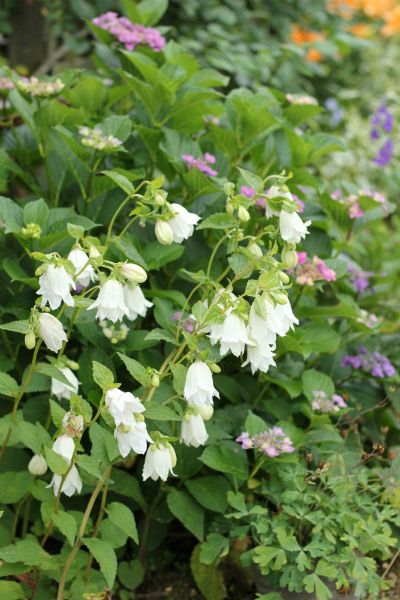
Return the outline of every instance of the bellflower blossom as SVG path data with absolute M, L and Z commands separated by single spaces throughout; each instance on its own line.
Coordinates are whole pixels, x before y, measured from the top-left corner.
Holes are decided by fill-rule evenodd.
M 364 347 L 360 347 L 358 350 L 358 354 L 345 356 L 342 360 L 341 365 L 343 367 L 350 367 L 356 370 L 361 370 L 378 378 L 392 377 L 396 374 L 396 370 L 388 358 L 378 352 L 370 352 Z
M 149 478 L 155 481 L 160 478 L 163 482 L 167 480 L 169 473 L 174 475 L 173 470 L 176 464 L 176 454 L 172 445 L 169 442 L 164 441 L 150 445 L 147 451 L 143 469 L 143 480 L 145 481 Z
M 381 167 L 385 167 L 392 159 L 394 151 L 394 143 L 392 139 L 388 139 L 379 150 L 377 154 L 373 160 L 373 163 L 377 166 Z
M 89 262 L 89 258 L 85 252 L 80 248 L 77 247 L 72 249 L 68 255 L 68 259 L 73 265 L 75 269 L 75 273 L 76 283 L 84 288 L 88 286 L 90 282 L 94 282 L 97 280 L 97 276 L 92 266 Z
M 183 418 L 181 428 L 181 436 L 180 441 L 186 445 L 191 446 L 196 448 L 205 444 L 208 438 L 208 436 L 204 422 L 200 414 L 187 413 Z
M 275 426 L 261 433 L 250 436 L 247 432 L 243 432 L 235 440 L 240 443 L 245 450 L 254 448 L 260 451 L 270 458 L 274 458 L 283 453 L 291 453 L 295 450 L 292 442 L 281 427 Z
M 215 389 L 211 370 L 205 362 L 198 360 L 190 365 L 186 375 L 183 394 L 185 399 L 189 405 L 194 405 L 198 406 L 205 405 L 213 405 L 213 397 L 219 398 L 219 392 Z
M 131 449 L 138 454 L 146 453 L 147 443 L 152 441 L 147 431 L 146 424 L 142 415 L 145 410 L 144 406 L 139 399 L 129 392 L 123 392 L 115 387 L 107 391 L 105 398 L 105 403 L 110 415 L 114 418 L 115 428 L 114 434 L 117 441 L 119 450 L 122 457 L 125 458 L 129 453 Z
M 134 50 L 137 45 L 146 45 L 156 52 L 160 52 L 165 47 L 165 38 L 156 29 L 133 23 L 127 18 L 118 16 L 115 12 L 110 11 L 93 19 L 93 24 L 111 33 L 119 42 L 123 44 L 128 51 Z
M 119 320 L 122 320 L 124 316 L 128 316 L 130 311 L 127 306 L 124 295 L 124 288 L 120 282 L 114 279 L 108 279 L 101 287 L 97 299 L 87 308 L 90 310 L 97 309 L 96 318 L 100 320 L 109 319 L 114 323 Z
M 199 222 L 200 218 L 197 214 L 189 212 L 186 208 L 181 205 L 176 203 L 172 203 L 171 208 L 174 213 L 173 217 L 167 221 L 173 232 L 173 241 L 176 243 L 180 243 L 192 236 L 194 231 L 194 226 Z
M 43 308 L 48 303 L 51 309 L 54 310 L 58 308 L 63 301 L 68 306 L 74 306 L 74 301 L 71 295 L 70 291 L 76 287 L 72 277 L 65 269 L 63 266 L 59 266 L 52 264 L 48 264 L 44 272 L 39 278 L 39 289 L 36 293 L 42 296 L 41 305 Z
M 229 351 L 237 357 L 243 353 L 246 344 L 251 343 L 246 332 L 246 325 L 242 318 L 233 313 L 229 313 L 225 318 L 222 324 L 212 324 L 210 327 L 210 333 L 209 335 L 212 346 L 218 343 L 220 344 L 220 353 L 221 357 L 225 356 Z
M 74 440 L 69 436 L 65 434 L 61 434 L 55 441 L 52 447 L 52 450 L 61 456 L 70 464 L 74 454 L 75 448 Z M 82 489 L 82 482 L 77 467 L 73 465 L 66 476 L 62 485 L 61 492 L 70 497 L 76 493 L 80 493 Z M 52 479 L 48 487 L 53 487 L 54 495 L 57 496 L 59 492 L 62 480 L 61 475 L 54 474 Z
M 67 336 L 60 321 L 52 315 L 48 313 L 41 313 L 38 319 L 38 327 L 40 336 L 49 350 L 57 353 L 61 348 L 64 341 L 67 342 Z

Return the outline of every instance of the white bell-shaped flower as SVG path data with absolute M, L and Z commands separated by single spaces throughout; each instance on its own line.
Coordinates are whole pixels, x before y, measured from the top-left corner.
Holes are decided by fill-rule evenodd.
M 198 222 L 200 218 L 197 214 L 189 212 L 186 208 L 176 203 L 172 203 L 171 207 L 174 213 L 174 217 L 167 221 L 173 232 L 173 242 L 180 243 L 193 235 L 194 227 Z
M 126 457 L 129 453 L 132 450 L 139 454 L 145 454 L 148 442 L 153 442 L 148 434 L 145 422 L 142 414 L 146 409 L 139 399 L 129 392 L 124 392 L 116 388 L 113 388 L 107 391 L 105 398 L 105 403 L 109 412 L 113 418 L 116 426 L 114 433 L 117 440 L 119 449 L 121 456 Z
M 105 404 L 109 412 L 113 418 L 117 426 L 125 422 L 129 419 L 129 415 L 133 413 L 142 414 L 146 409 L 139 399 L 130 392 L 124 392 L 117 388 L 112 388 L 106 392 L 105 399 Z
M 308 227 L 311 223 L 311 221 L 303 222 L 299 215 L 295 212 L 289 212 L 282 210 L 279 216 L 279 220 L 280 234 L 283 240 L 289 243 L 298 244 L 308 233 Z
M 68 384 L 54 378 L 51 379 L 51 394 L 60 400 L 62 399 L 69 400 L 71 396 L 77 394 L 79 386 L 79 381 L 72 370 L 67 367 L 63 367 L 59 369 L 60 371 L 68 381 Z
M 92 265 L 89 262 L 89 258 L 85 252 L 80 248 L 73 248 L 70 252 L 68 256 L 68 260 L 72 263 L 75 269 L 76 283 L 83 287 L 87 287 L 90 282 L 94 282 L 97 280 L 97 276 Z
M 211 370 L 205 362 L 201 361 L 195 361 L 189 368 L 186 375 L 184 390 L 184 397 L 188 404 L 201 406 L 202 405 L 213 405 L 213 396 L 219 398 L 219 392 L 215 389 Z
M 145 317 L 148 308 L 152 307 L 154 304 L 147 300 L 146 299 L 141 289 L 138 285 L 126 284 L 123 288 L 124 298 L 125 304 L 127 308 L 127 318 L 133 321 L 139 316 Z
M 45 458 L 40 454 L 34 454 L 30 460 L 28 464 L 28 470 L 32 475 L 36 476 L 40 476 L 45 474 L 47 470 L 47 464 Z
M 205 444 L 208 438 L 208 436 L 204 422 L 200 415 L 190 414 L 186 414 L 183 418 L 181 428 L 181 436 L 180 441 L 186 445 L 196 447 L 196 448 Z
M 61 348 L 64 341 L 67 341 L 67 336 L 60 321 L 55 317 L 48 313 L 41 313 L 38 319 L 39 327 L 39 334 L 42 339 L 49 350 L 57 353 Z
M 267 319 L 269 318 L 271 323 L 273 321 L 273 327 L 278 336 L 285 336 L 290 329 L 294 329 L 294 325 L 298 325 L 299 321 L 294 314 L 289 299 L 288 299 L 286 303 L 273 305 L 266 300 L 267 314 Z
M 45 271 L 39 278 L 39 289 L 36 293 L 42 296 L 41 305 L 43 308 L 48 303 L 51 309 L 54 310 L 58 308 L 62 302 L 69 306 L 74 306 L 74 301 L 70 293 L 70 289 L 75 289 L 75 284 L 72 277 L 67 272 L 63 266 L 57 266 L 53 264 L 48 264 Z
M 256 341 L 255 346 L 247 345 L 246 352 L 246 361 L 242 365 L 243 367 L 249 364 L 253 374 L 258 370 L 265 373 L 269 370 L 270 366 L 276 366 L 274 359 L 273 347 L 266 343 L 257 343 Z
M 62 485 L 61 492 L 70 497 L 76 493 L 80 493 L 82 489 L 82 482 L 78 471 L 75 465 L 73 465 L 66 477 Z M 73 439 L 67 435 L 63 434 L 56 439 L 53 445 L 52 450 L 64 458 L 69 464 L 71 461 L 74 453 L 75 447 Z M 54 495 L 57 496 L 59 492 L 62 481 L 62 476 L 54 474 L 52 479 L 48 487 L 53 487 Z
M 121 320 L 128 315 L 128 308 L 125 303 L 123 285 L 115 279 L 109 279 L 102 285 L 97 298 L 88 308 L 88 310 L 97 309 L 96 316 L 99 320 L 108 319 L 114 323 L 117 321 Z
M 220 353 L 221 357 L 225 356 L 229 351 L 237 357 L 243 353 L 245 346 L 249 341 L 246 330 L 246 324 L 239 316 L 233 313 L 229 313 L 225 318 L 222 324 L 215 324 L 210 326 L 210 333 L 209 335 L 212 346 L 219 342 L 220 346 Z
M 155 481 L 160 478 L 161 480 L 166 481 L 170 472 L 174 476 L 173 469 L 176 464 L 176 455 L 173 446 L 167 442 L 158 442 L 160 443 L 150 445 L 147 451 L 143 469 L 143 480 L 145 481 L 149 478 Z

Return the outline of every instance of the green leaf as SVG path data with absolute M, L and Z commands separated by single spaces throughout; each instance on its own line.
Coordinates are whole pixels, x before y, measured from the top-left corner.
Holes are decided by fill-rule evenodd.
M 35 223 L 41 226 L 47 225 L 49 213 L 49 209 L 46 203 L 43 199 L 37 199 L 39 200 L 32 201 L 26 204 L 23 211 L 23 217 L 25 225 L 27 225 L 31 223 Z
M 313 391 L 321 391 L 325 392 L 330 398 L 334 394 L 335 390 L 334 384 L 331 378 L 324 374 L 314 369 L 305 370 L 302 376 L 303 387 L 304 393 L 311 402 L 313 400 Z
M 124 176 L 117 172 L 105 170 L 101 173 L 109 178 L 129 196 L 133 194 L 135 190 L 134 185 Z
M 199 224 L 196 228 L 197 230 L 206 229 L 228 229 L 233 228 L 238 226 L 237 220 L 232 216 L 225 213 L 215 213 L 207 218 Z
M 10 472 L 0 473 L 0 503 L 7 504 L 11 504 L 17 502 L 29 493 L 33 481 L 32 477 L 28 471 Z
M 144 339 L 147 341 L 165 341 L 174 345 L 179 345 L 174 335 L 166 330 L 165 329 L 155 328 L 146 335 Z
M 17 426 L 15 432 L 16 437 L 25 447 L 30 448 L 33 452 L 38 454 L 42 452 L 44 446 L 49 444 L 51 439 L 48 433 L 40 423 L 33 424 L 26 421 L 20 421 Z
M 104 391 L 110 388 L 114 382 L 114 376 L 111 370 L 106 367 L 102 364 L 96 361 L 92 361 L 93 373 L 93 379 L 98 386 Z
M 304 577 L 303 582 L 305 589 L 309 594 L 315 592 L 317 600 L 328 600 L 332 597 L 332 593 L 315 572 Z
M 112 589 L 113 587 L 117 571 L 117 560 L 115 552 L 111 545 L 107 542 L 94 538 L 83 538 L 83 542 L 87 547 L 97 562 L 109 588 Z
M 172 513 L 199 541 L 203 541 L 204 537 L 204 510 L 196 501 L 192 499 L 190 495 L 183 491 L 172 489 L 167 496 L 167 501 L 168 507 Z
M 66 412 L 58 403 L 51 399 L 50 400 L 49 402 L 50 406 L 50 411 L 52 419 L 54 424 L 57 428 L 61 428 L 63 419 Z
M 214 563 L 217 559 L 226 555 L 229 551 L 229 540 L 225 537 L 217 533 L 210 533 L 207 537 L 206 541 L 201 544 L 200 557 L 200 561 L 205 564 L 210 564 Z
M 173 376 L 173 385 L 174 389 L 179 396 L 183 394 L 186 377 L 187 371 L 188 369 L 182 365 L 171 365 L 171 369 Z
M 122 360 L 131 376 L 142 385 L 146 387 L 151 386 L 151 375 L 143 365 L 137 361 L 123 354 L 118 352 L 118 357 Z
M 156 242 L 147 245 L 143 250 L 143 256 L 150 270 L 157 270 L 169 263 L 179 259 L 184 252 L 185 248 L 183 245 L 177 244 L 172 244 L 167 247 Z
M 0 195 L 0 218 L 5 225 L 5 233 L 11 233 L 20 231 L 23 225 L 22 210 L 15 202 L 8 198 Z
M 185 482 L 185 486 L 196 500 L 200 504 L 209 510 L 220 513 L 224 513 L 227 506 L 227 494 L 231 488 L 231 485 L 225 477 L 217 475 L 211 475 L 209 476 L 204 476 L 192 479 L 187 479 Z
M 66 538 L 70 545 L 73 546 L 77 532 L 77 522 L 75 518 L 70 514 L 59 509 L 57 513 L 52 512 L 51 519 L 54 524 Z
M 0 325 L 0 329 L 4 330 L 18 333 L 25 334 L 28 332 L 29 326 L 29 321 L 27 320 L 21 320 L 17 321 L 13 321 L 5 324 Z
M 65 474 L 68 470 L 69 464 L 62 456 L 51 449 L 47 447 L 44 450 L 46 461 L 51 471 L 56 474 L 61 476 Z
M 197 544 L 192 553 L 190 563 L 191 571 L 195 582 L 205 600 L 223 600 L 229 596 L 225 585 L 221 571 L 214 566 L 202 563 L 200 557 L 202 544 Z
M 0 372 L 0 395 L 11 397 L 16 397 L 18 393 L 19 389 L 18 383 L 15 380 L 15 379 L 6 373 Z
M 113 502 L 107 506 L 107 512 L 112 523 L 123 531 L 130 537 L 131 537 L 136 544 L 140 543 L 139 542 L 138 534 L 134 515 L 132 511 L 125 505 L 121 503 L 117 502 Z
M 267 431 L 268 427 L 265 421 L 250 411 L 246 419 L 244 426 L 244 431 L 248 432 L 250 436 L 251 436 Z
M 240 446 L 231 442 L 224 442 L 217 446 L 209 446 L 205 449 L 199 459 L 205 464 L 212 469 L 226 473 L 232 474 L 242 480 L 246 480 L 248 473 L 248 462 L 246 453 Z
M 26 596 L 22 586 L 18 583 L 11 581 L 2 580 L 4 581 L 0 581 L 0 597 L 6 600 L 26 600 Z
M 176 414 L 170 407 L 166 406 L 155 401 L 150 402 L 146 403 L 146 410 L 145 414 L 146 418 L 151 419 L 157 421 L 181 421 L 181 417 Z
M 22 562 L 26 565 L 31 566 L 38 567 L 42 570 L 53 570 L 60 566 L 56 557 L 49 554 L 41 547 L 37 539 L 32 536 L 28 536 L 28 537 L 13 544 L 0 548 L 0 559 L 1 559 L 9 563 L 17 563 Z

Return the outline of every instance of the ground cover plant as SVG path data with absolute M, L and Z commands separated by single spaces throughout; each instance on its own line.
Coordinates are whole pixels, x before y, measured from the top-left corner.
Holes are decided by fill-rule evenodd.
M 244 65 L 247 76 L 230 79 L 207 59 L 207 43 L 190 48 L 186 27 L 182 42 L 156 23 L 178 10 L 162 1 L 146 0 L 140 3 L 128 2 L 85 20 L 93 38 L 92 63 L 84 69 L 64 68 L 54 76 L 26 77 L 5 66 L 0 77 L 2 104 L 0 166 L 1 271 L 0 476 L 0 592 L 5 599 L 130 598 L 147 589 L 155 573 L 174 569 L 182 559 L 205 600 L 244 597 L 277 600 L 283 590 L 328 600 L 335 591 L 360 598 L 378 598 L 389 586 L 387 575 L 397 555 L 399 525 L 399 439 L 397 247 L 394 186 L 383 189 L 384 175 L 372 176 L 368 168 L 386 169 L 385 156 L 366 156 L 363 174 L 330 164 L 345 152 L 345 117 L 331 124 L 341 105 L 320 107 L 335 82 L 330 80 L 319 94 L 318 79 L 329 73 L 315 51 L 350 52 L 353 42 L 333 28 L 344 19 L 332 8 L 318 7 L 341 44 L 298 34 L 304 14 L 293 5 L 280 16 L 288 24 L 299 15 L 298 29 L 286 28 L 301 47 L 293 62 L 276 36 L 280 65 L 296 75 L 292 89 L 283 73 L 250 82 L 252 70 Z M 395 123 L 390 107 L 382 103 L 370 118 L 374 141 L 392 140 Z

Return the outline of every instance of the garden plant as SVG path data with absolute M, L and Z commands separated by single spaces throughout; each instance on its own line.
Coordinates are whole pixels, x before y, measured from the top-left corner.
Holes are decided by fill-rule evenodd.
M 396 38 L 399 7 L 390 2 L 379 12 L 374 2 L 186 2 L 158 0 L 99 2 L 58 3 L 61 22 L 84 29 L 84 65 L 38 76 L 4 65 L 0 73 L 1 364 L 0 369 L 0 598 L 6 600 L 180 598 L 280 600 L 289 597 L 384 599 L 399 552 L 400 462 L 399 320 L 398 165 L 395 149 L 398 92 L 372 87 L 363 94 L 363 74 L 378 71 L 384 45 L 379 36 L 393 36 L 386 50 L 394 72 L 400 47 Z M 163 589 L 171 580 L 177 596 Z

